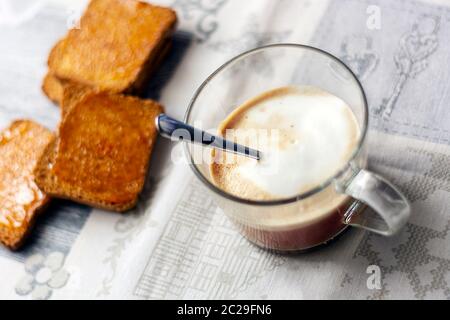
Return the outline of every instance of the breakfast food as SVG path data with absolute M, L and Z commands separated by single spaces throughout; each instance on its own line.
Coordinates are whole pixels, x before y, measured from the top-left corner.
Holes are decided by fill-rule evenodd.
M 170 9 L 135 0 L 91 0 L 80 22 L 80 27 L 70 30 L 64 39 L 58 41 L 50 53 L 48 61 L 49 69 L 42 83 L 42 90 L 52 101 L 61 106 L 61 119 L 57 136 L 34 122 L 28 121 L 16 121 L 0 135 L 0 241 L 13 250 L 18 248 L 30 230 L 36 217 L 49 201 L 51 195 L 102 208 L 122 212 L 134 207 L 144 184 L 151 154 L 157 135 L 154 118 L 163 111 L 158 103 L 129 96 L 123 94 L 140 94 L 148 77 L 168 52 L 177 20 L 175 12 Z
M 72 82 L 67 82 L 64 86 L 60 103 L 61 111 L 61 118 L 64 118 L 73 105 L 74 105 L 88 93 L 99 92 L 89 87 L 78 83 Z
M 318 88 L 312 87 L 284 87 L 265 93 L 237 108 L 221 125 L 219 130 L 222 135 L 227 134 L 227 138 L 262 151 L 263 156 L 260 161 L 228 154 L 218 151 L 216 155 L 216 160 L 211 167 L 211 172 L 215 182 L 224 190 L 235 195 L 253 200 L 271 200 L 293 197 L 320 185 L 335 174 L 346 165 L 357 146 L 359 135 L 359 127 L 352 111 L 343 100 Z M 252 141 L 250 133 L 260 134 L 259 139 L 268 134 L 265 145 L 262 139 Z M 222 158 L 229 156 L 237 160 L 226 163 Z
M 61 107 L 61 114 L 63 118 L 66 112 L 70 107 L 72 105 L 86 93 L 89 91 L 96 91 L 96 90 L 88 86 L 83 85 L 75 82 L 64 80 L 60 80 L 54 76 L 49 73 L 44 79 L 42 89 L 50 99 Z
M 154 118 L 162 112 L 162 107 L 155 102 L 122 95 L 103 92 L 88 92 L 76 99 L 64 117 L 60 125 L 58 138 L 48 146 L 40 160 L 35 171 L 36 181 L 39 187 L 47 193 L 56 197 L 65 198 L 96 207 L 122 212 L 128 210 L 134 206 L 143 187 L 151 154 L 157 134 Z
M 58 42 L 51 52 L 48 63 L 51 76 L 46 78 L 47 86 L 44 82 L 45 91 L 52 100 L 61 101 L 57 98 L 62 96 L 53 77 L 63 81 L 67 80 L 89 86 L 102 91 L 107 91 L 115 93 L 139 93 L 146 79 L 167 51 L 170 45 L 170 38 L 174 30 L 177 20 L 175 12 L 171 9 L 152 5 L 144 2 L 133 0 L 92 0 L 80 22 L 80 28 L 71 29 L 64 39 Z
M 281 205 L 275 210 L 270 206 L 249 206 L 240 214 L 230 216 L 247 238 L 260 246 L 285 251 L 308 248 L 327 241 L 345 228 L 342 218 L 354 201 L 347 195 L 337 192 L 334 185 L 326 183 L 347 165 L 358 146 L 360 130 L 353 111 L 343 100 L 321 89 L 314 87 L 283 87 L 266 92 L 236 108 L 220 125 L 219 132 L 228 139 L 258 149 L 263 153 L 260 161 L 215 150 L 212 154 L 215 160 L 210 167 L 210 175 L 213 183 L 223 191 L 245 200 L 262 201 L 287 201 L 287 205 Z M 361 205 L 352 208 L 353 212 L 361 211 L 365 206 Z M 304 199 L 300 196 L 317 189 Z
M 53 134 L 47 129 L 31 121 L 26 120 L 14 121 L 7 129 L 0 133 L 0 242 L 12 249 L 17 249 L 21 245 L 31 229 L 37 216 L 48 203 L 50 198 L 38 188 L 34 181 L 34 177 L 33 173 L 39 158 L 48 144 L 54 139 Z
M 56 77 L 50 73 L 49 74 L 48 72 L 43 81 L 42 88 L 43 91 L 47 96 L 50 100 L 57 104 L 61 104 L 64 88 L 64 81 L 60 80 Z

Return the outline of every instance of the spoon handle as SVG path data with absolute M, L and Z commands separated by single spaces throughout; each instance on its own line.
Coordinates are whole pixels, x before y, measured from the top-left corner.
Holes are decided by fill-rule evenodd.
M 170 117 L 165 114 L 161 114 L 156 117 L 156 126 L 159 133 L 164 137 L 172 140 L 173 141 L 186 141 L 206 146 L 249 157 L 260 161 L 261 155 L 260 151 L 226 140 L 219 136 L 213 135 Z

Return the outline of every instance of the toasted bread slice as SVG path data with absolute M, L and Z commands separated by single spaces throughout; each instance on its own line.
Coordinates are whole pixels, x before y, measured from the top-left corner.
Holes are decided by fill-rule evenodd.
M 86 93 L 89 91 L 96 91 L 92 88 L 75 82 L 65 80 L 61 80 L 56 77 L 49 72 L 44 79 L 42 88 L 44 92 L 53 102 L 57 104 L 61 107 L 61 113 L 63 118 L 67 110 L 72 105 Z
M 43 81 L 42 88 L 43 91 L 50 100 L 64 109 L 64 105 L 70 105 L 74 97 L 76 99 L 81 95 L 82 95 L 89 90 L 100 91 L 95 88 L 68 80 L 63 80 L 50 73 L 47 73 Z M 133 90 L 128 93 L 141 94 L 144 88 L 145 90 L 145 83 L 167 54 L 171 46 L 171 42 L 168 40 L 155 62 L 148 63 L 144 71 L 139 79 L 134 83 Z M 64 115 L 64 110 L 62 110 L 62 114 Z
M 49 145 L 41 158 L 35 171 L 36 181 L 39 187 L 51 196 L 69 199 L 96 207 L 121 212 L 132 208 L 136 204 L 138 196 L 143 187 L 150 157 L 157 135 L 154 118 L 163 111 L 162 107 L 155 102 L 148 100 L 141 100 L 137 98 L 103 92 L 88 92 L 78 100 L 70 108 L 60 124 L 58 137 L 53 144 Z
M 17 249 L 23 242 L 33 225 L 36 217 L 48 203 L 50 198 L 40 190 L 34 181 L 34 177 L 33 172 L 39 159 L 47 145 L 54 139 L 53 134 L 47 129 L 31 121 L 24 120 L 20 120 L 12 123 L 9 128 L 0 133 L 0 242 L 12 249 Z
M 154 67 L 155 63 L 166 47 L 173 32 L 177 21 L 175 12 L 171 9 L 152 5 L 144 2 L 133 0 L 92 0 L 80 21 L 80 28 L 70 30 L 67 36 L 54 47 L 50 54 L 48 63 L 51 72 L 59 78 L 73 81 L 105 91 L 117 93 L 129 93 L 138 90 L 149 70 Z
M 64 81 L 60 80 L 55 76 L 48 72 L 44 79 L 42 85 L 42 89 L 49 99 L 55 103 L 60 105 L 63 97 L 64 83 Z
M 98 91 L 90 87 L 77 83 L 69 82 L 64 85 L 61 102 L 60 104 L 61 108 L 61 118 L 63 119 L 72 107 L 88 93 L 93 92 L 98 92 Z

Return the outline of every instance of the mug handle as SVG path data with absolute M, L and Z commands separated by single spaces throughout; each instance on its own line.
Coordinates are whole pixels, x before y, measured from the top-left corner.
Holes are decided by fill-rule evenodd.
M 411 212 L 409 203 L 405 196 L 394 186 L 383 178 L 376 174 L 363 169 L 358 169 L 345 185 L 340 187 L 341 191 L 346 194 L 357 200 L 347 211 L 344 216 L 344 224 L 355 226 L 386 236 L 394 235 L 397 232 L 405 225 L 409 218 Z M 361 213 L 361 206 L 364 204 L 368 205 L 375 212 L 370 212 L 370 210 L 365 210 Z

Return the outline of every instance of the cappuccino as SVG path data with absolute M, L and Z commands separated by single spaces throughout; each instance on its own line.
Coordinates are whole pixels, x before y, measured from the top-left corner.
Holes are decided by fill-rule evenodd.
M 223 121 L 219 128 L 219 133 L 229 139 L 262 151 L 262 157 L 259 161 L 214 150 L 213 154 L 214 160 L 210 168 L 212 180 L 221 189 L 235 196 L 251 200 L 278 200 L 297 196 L 323 184 L 347 164 L 357 147 L 360 133 L 357 121 L 350 107 L 341 99 L 332 94 L 315 87 L 284 87 L 270 91 L 250 100 L 239 107 Z M 336 204 L 328 203 L 332 206 L 338 205 L 341 199 Z

